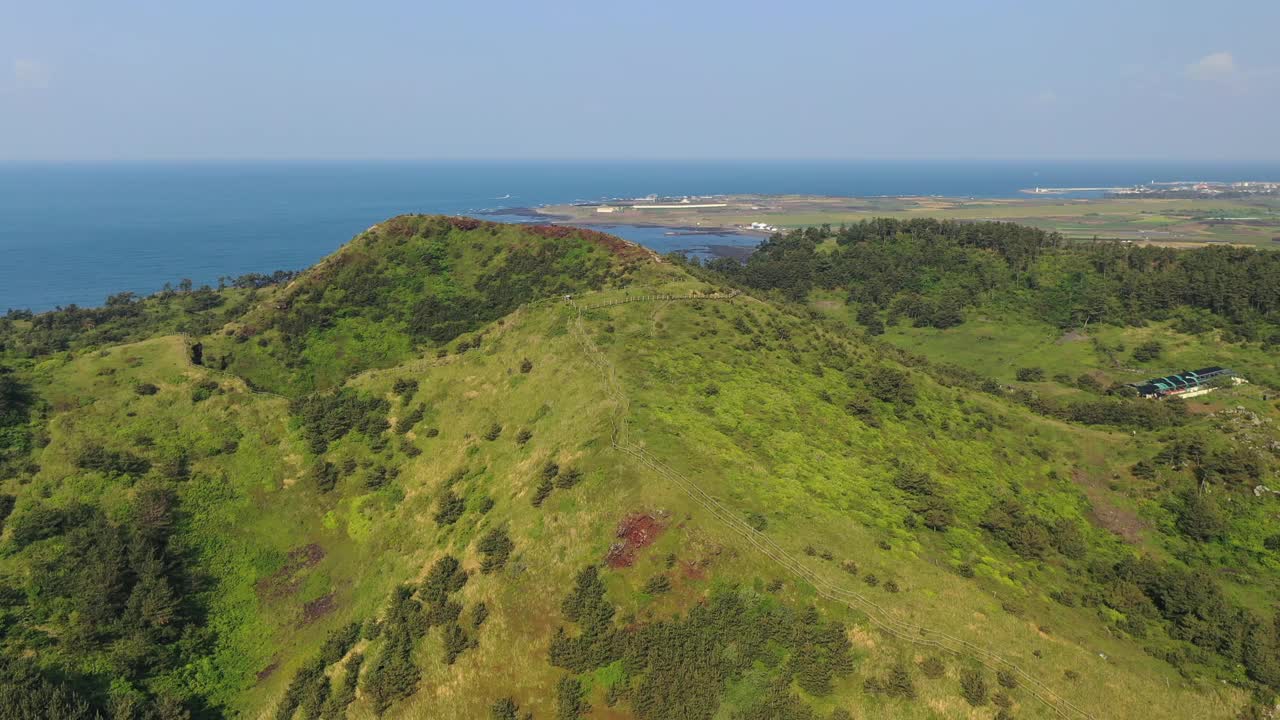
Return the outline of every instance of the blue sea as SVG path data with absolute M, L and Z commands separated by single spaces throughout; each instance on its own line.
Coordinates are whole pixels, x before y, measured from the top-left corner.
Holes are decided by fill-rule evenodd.
M 147 294 L 185 277 L 201 283 L 216 283 L 218 277 L 307 267 L 370 225 L 395 214 L 414 212 L 476 215 L 500 209 L 649 195 L 745 193 L 857 196 L 915 194 L 1006 198 L 1032 186 L 1122 186 L 1158 180 L 1274 180 L 1280 178 L 1280 166 L 1053 162 L 599 162 L 520 162 L 0 165 L 0 308 L 29 308 L 38 311 L 71 304 L 96 305 L 120 290 Z M 757 236 L 671 236 L 654 228 L 614 227 L 609 230 L 663 252 L 680 249 L 704 251 L 707 244 L 754 244 Z M 528 220 L 500 215 L 491 219 Z

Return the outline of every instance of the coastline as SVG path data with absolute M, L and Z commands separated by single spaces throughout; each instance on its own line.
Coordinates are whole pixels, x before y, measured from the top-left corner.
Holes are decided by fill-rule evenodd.
M 894 196 L 865 196 L 733 194 L 619 199 L 506 209 L 488 213 L 597 229 L 634 228 L 665 231 L 672 235 L 727 235 L 765 238 L 777 231 L 827 224 L 835 225 L 882 217 L 906 220 L 924 218 L 962 222 L 1013 222 L 1055 232 L 1070 240 L 1108 239 L 1134 243 L 1180 247 L 1227 244 L 1271 250 L 1280 249 L 1280 196 L 1261 194 L 1240 198 L 1078 197 L 1033 193 L 1015 197 L 989 198 L 910 195 Z

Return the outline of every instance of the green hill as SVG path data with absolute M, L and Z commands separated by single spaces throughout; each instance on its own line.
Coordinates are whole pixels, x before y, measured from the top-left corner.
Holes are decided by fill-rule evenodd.
M 950 328 L 890 326 L 883 338 L 863 332 L 851 276 L 795 290 L 785 284 L 832 250 L 826 237 L 795 248 L 769 247 L 743 271 L 690 266 L 598 234 L 408 216 L 379 224 L 303 275 L 219 290 L 183 289 L 102 309 L 0 320 L 5 372 L 0 386 L 0 717 L 294 717 L 636 718 L 1233 717 L 1253 700 L 1272 702 L 1277 664 L 1275 496 L 1251 490 L 1273 476 L 1275 395 L 1259 382 L 1219 390 L 1191 408 L 1102 394 L 1050 379 L 1073 370 L 1044 360 L 1040 379 L 1019 381 L 1011 355 L 1032 352 L 1048 323 L 1009 296 L 978 295 Z M 999 270 L 1003 245 L 1034 249 L 1008 281 L 1061 250 L 1001 227 L 987 233 L 972 259 Z M 1235 338 L 1213 359 L 1262 378 L 1274 370 L 1255 341 Z M 1191 362 L 1205 344 L 1169 342 L 1170 357 Z M 975 315 L 1001 308 L 1003 336 Z M 1150 333 L 1154 329 L 1108 324 L 1106 333 Z M 1002 347 L 994 366 L 973 345 Z

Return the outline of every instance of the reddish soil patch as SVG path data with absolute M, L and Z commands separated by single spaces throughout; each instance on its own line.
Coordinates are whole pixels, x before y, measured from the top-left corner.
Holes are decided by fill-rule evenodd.
M 454 216 L 448 218 L 450 225 L 461 230 L 472 230 L 487 226 L 494 224 L 489 222 L 466 217 L 458 217 Z
M 270 677 L 279 667 L 279 660 L 273 660 L 273 662 L 256 674 L 256 680 L 260 682 Z
M 624 519 L 619 525 L 616 534 L 617 541 L 611 547 L 605 559 L 610 568 L 625 568 L 633 565 L 639 550 L 653 543 L 664 528 L 658 520 L 647 514 L 632 514 Z
M 308 625 L 330 613 L 336 609 L 337 605 L 334 592 L 308 602 L 303 605 L 303 616 L 300 623 L 300 626 Z
M 638 245 L 609 234 L 593 230 L 559 225 L 533 225 L 526 228 L 530 233 L 549 239 L 579 238 L 600 246 L 606 249 L 618 257 L 631 260 L 645 259 L 651 256 L 649 251 Z
M 681 561 L 680 566 L 681 574 L 686 580 L 698 581 L 706 579 L 707 573 L 705 566 L 705 561 L 700 562 L 695 564 L 687 561 Z
M 1147 527 L 1146 523 L 1133 511 L 1114 505 L 1107 495 L 1107 491 L 1085 473 L 1078 469 L 1073 472 L 1073 480 L 1079 485 L 1089 501 L 1091 508 L 1090 518 L 1095 524 L 1116 534 L 1129 543 L 1138 544 L 1142 541 L 1142 533 Z
M 276 598 L 292 595 L 300 586 L 303 580 L 303 572 L 319 563 L 325 556 L 325 551 L 320 545 L 313 543 L 290 551 L 283 566 L 268 576 L 259 580 L 256 585 L 258 596 Z

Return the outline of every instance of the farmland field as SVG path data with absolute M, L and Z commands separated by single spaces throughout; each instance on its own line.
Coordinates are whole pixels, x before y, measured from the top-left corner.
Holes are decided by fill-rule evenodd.
M 1006 199 L 985 199 L 922 197 L 842 198 L 838 197 L 735 195 L 716 199 L 725 207 L 639 209 L 618 203 L 611 212 L 599 212 L 599 205 L 561 205 L 542 208 L 538 211 L 572 224 L 635 224 L 698 229 L 746 229 L 754 222 L 784 228 L 855 222 L 873 217 L 913 218 L 922 217 L 968 221 L 992 220 L 1015 222 L 1061 233 L 1068 238 L 1087 239 L 1096 237 L 1174 246 L 1227 243 L 1280 249 L 1280 200 L 1273 198 L 1235 199 L 1171 199 L 1121 198 L 1080 199 L 1031 197 Z

